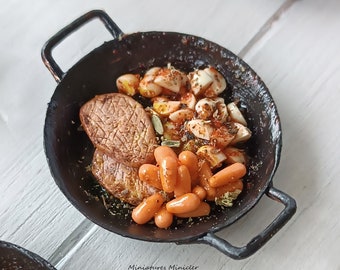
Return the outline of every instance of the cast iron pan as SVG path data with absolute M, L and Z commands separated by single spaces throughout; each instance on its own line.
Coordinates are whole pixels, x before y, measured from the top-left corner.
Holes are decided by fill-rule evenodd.
M 34 270 L 55 270 L 55 268 L 48 262 L 36 254 L 21 247 L 17 245 L 4 241 L 0 241 L 0 269 L 13 270 L 17 269 Z
M 282 142 L 279 116 L 273 100 L 266 86 L 258 76 L 244 61 L 228 50 L 202 38 L 186 34 L 170 32 L 141 32 L 125 35 L 104 11 L 94 10 L 82 16 L 67 26 L 47 41 L 42 50 L 42 60 L 57 81 L 58 85 L 48 105 L 44 130 L 44 146 L 49 166 L 56 183 L 67 198 L 83 215 L 103 228 L 123 236 L 146 241 L 186 243 L 205 243 L 211 245 L 232 258 L 240 259 L 250 256 L 269 240 L 292 216 L 296 210 L 295 200 L 272 186 L 272 180 L 279 161 Z M 249 172 L 245 178 L 245 189 L 233 207 L 226 209 L 215 207 L 210 217 L 176 224 L 168 230 L 160 229 L 151 224 L 141 226 L 133 223 L 129 214 L 131 210 L 115 200 L 110 199 L 98 185 L 91 174 L 87 169 L 91 162 L 94 149 L 85 132 L 81 129 L 78 115 L 81 105 L 96 95 L 111 92 L 116 92 L 115 79 L 123 73 L 142 73 L 152 66 L 166 66 L 167 62 L 186 72 L 211 65 L 217 68 L 226 78 L 229 89 L 223 96 L 227 101 L 239 99 L 246 115 L 249 126 L 254 134 L 246 146 L 250 157 Z M 62 71 L 52 56 L 52 50 L 67 36 L 94 18 L 100 19 L 113 36 L 112 40 L 93 50 L 66 72 Z M 264 194 L 273 199 L 282 203 L 285 207 L 267 228 L 243 247 L 236 247 L 215 235 L 215 233 L 236 221 L 250 210 Z M 144 99 L 137 100 L 144 105 Z

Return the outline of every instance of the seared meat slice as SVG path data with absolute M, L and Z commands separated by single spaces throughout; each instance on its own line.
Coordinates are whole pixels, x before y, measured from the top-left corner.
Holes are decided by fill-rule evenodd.
M 117 93 L 111 93 L 97 96 L 83 105 L 80 110 L 80 119 L 83 127 L 95 147 L 101 150 L 119 162 L 132 167 L 138 167 L 144 163 L 152 163 L 154 160 L 153 152 L 157 144 L 156 138 L 153 126 L 149 117 L 142 106 L 142 105 L 129 96 Z
M 139 179 L 138 174 L 138 169 L 123 164 L 118 162 L 101 151 L 96 149 L 93 157 L 92 168 L 92 172 L 95 177 L 100 184 L 110 193 L 115 197 L 119 199 L 132 205 L 138 205 L 144 199 L 158 191 L 157 189 L 147 184 Z

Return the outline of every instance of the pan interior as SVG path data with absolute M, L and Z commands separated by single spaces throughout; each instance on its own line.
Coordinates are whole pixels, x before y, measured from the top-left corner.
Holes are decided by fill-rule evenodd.
M 38 270 L 55 270 L 55 268 L 48 262 L 38 255 L 15 244 L 3 241 L 0 240 L 0 269 L 15 269 Z
M 46 116 L 44 132 L 44 142 L 46 154 L 52 175 L 60 189 L 74 206 L 89 219 L 108 230 L 132 238 L 150 241 L 190 241 L 210 231 L 216 231 L 234 222 L 252 208 L 264 193 L 271 181 L 279 161 L 281 145 L 281 133 L 280 122 L 274 102 L 266 86 L 250 67 L 230 51 L 204 39 L 186 34 L 163 32 L 147 32 L 126 35 L 120 39 L 107 42 L 86 56 L 68 71 L 57 87 L 49 104 Z M 185 220 L 166 230 L 157 228 L 151 224 L 141 226 L 133 223 L 130 217 L 130 208 L 116 200 L 112 200 L 97 183 L 88 169 L 91 163 L 94 148 L 80 125 L 79 110 L 82 105 L 96 95 L 116 91 L 115 81 L 117 77 L 125 73 L 143 73 L 149 68 L 155 66 L 165 66 L 169 63 L 179 69 L 187 72 L 210 65 L 216 67 L 226 78 L 228 87 L 223 96 L 227 102 L 238 98 L 244 111 L 253 136 L 246 146 L 250 158 L 248 175 L 244 178 L 245 188 L 232 208 L 215 208 L 208 218 Z M 144 99 L 137 100 L 144 105 Z

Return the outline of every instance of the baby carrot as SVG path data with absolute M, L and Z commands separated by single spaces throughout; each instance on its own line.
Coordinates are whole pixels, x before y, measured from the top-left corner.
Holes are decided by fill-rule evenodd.
M 198 164 L 198 160 L 197 156 L 193 152 L 186 150 L 184 151 L 182 151 L 178 156 L 180 163 L 187 166 L 191 175 L 192 187 L 196 186 L 198 183 L 198 168 L 199 170 Z
M 163 196 L 159 193 L 155 193 L 147 198 L 136 207 L 133 209 L 132 214 L 132 219 L 138 224 L 144 224 L 151 220 L 154 216 L 156 213 L 161 207 L 164 202 L 164 200 Z
M 162 189 L 162 186 L 160 178 L 159 167 L 155 166 L 157 165 L 149 164 L 144 164 L 140 166 L 138 173 L 140 180 L 156 188 L 161 189 Z
M 233 191 L 238 190 L 242 191 L 243 189 L 243 181 L 240 179 L 237 180 L 232 182 L 231 182 L 223 186 L 217 187 L 216 190 L 216 195 L 215 193 L 216 198 L 218 198 L 224 195 L 225 193 L 230 192 L 235 192 Z
M 199 206 L 201 202 L 199 198 L 196 194 L 192 193 L 187 193 L 166 203 L 166 208 L 168 212 L 175 214 L 190 212 L 194 210 Z
M 225 185 L 229 183 L 237 180 L 243 177 L 246 173 L 246 168 L 244 164 L 240 163 L 235 163 L 233 164 L 228 166 L 218 172 L 211 177 L 210 177 L 208 181 L 210 186 L 215 188 L 221 186 Z
M 172 225 L 173 219 L 173 214 L 167 211 L 165 205 L 163 205 L 160 210 L 156 213 L 154 217 L 154 221 L 157 227 L 160 228 L 167 228 Z
M 182 213 L 174 214 L 178 217 L 182 218 L 197 217 L 206 216 L 210 214 L 210 205 L 207 203 L 202 201 L 198 207 L 195 210 L 184 213 Z
M 164 157 L 169 156 L 173 157 L 177 162 L 177 158 L 178 159 L 176 154 L 173 149 L 168 146 L 159 146 L 154 150 L 154 154 L 156 162 L 160 165 Z
M 196 194 L 200 199 L 200 200 L 204 200 L 206 198 L 207 194 L 206 190 L 202 187 L 198 185 L 196 186 L 192 189 L 192 193 Z
M 210 186 L 208 180 L 209 179 L 213 176 L 213 174 L 207 161 L 201 161 L 199 165 L 199 185 L 205 189 L 207 194 L 206 195 L 206 200 L 210 201 L 214 201 L 216 192 L 215 188 Z
M 164 191 L 169 193 L 174 191 L 177 180 L 178 168 L 178 163 L 176 159 L 171 156 L 166 156 L 161 159 L 159 166 L 160 164 L 160 180 L 161 178 L 162 187 Z
M 176 184 L 174 188 L 174 193 L 175 197 L 178 197 L 186 193 L 189 193 L 191 190 L 191 178 L 189 170 L 186 165 L 180 165 L 178 168 L 178 172 Z

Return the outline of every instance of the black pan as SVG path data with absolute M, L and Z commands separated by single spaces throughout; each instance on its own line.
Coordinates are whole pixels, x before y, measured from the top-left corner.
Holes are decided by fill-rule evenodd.
M 13 270 L 17 269 L 34 270 L 56 270 L 51 264 L 44 259 L 38 255 L 15 244 L 4 241 L 0 241 L 0 269 Z
M 266 86 L 258 76 L 244 61 L 228 50 L 200 37 L 175 32 L 142 32 L 125 35 L 104 11 L 94 10 L 82 16 L 67 26 L 46 42 L 42 50 L 42 60 L 50 71 L 58 84 L 48 106 L 44 130 L 44 146 L 51 173 L 56 183 L 67 198 L 84 216 L 105 229 L 123 236 L 146 241 L 185 243 L 205 243 L 211 245 L 232 258 L 241 259 L 249 256 L 255 252 L 273 236 L 292 216 L 296 210 L 295 200 L 272 186 L 272 179 L 279 163 L 282 142 L 280 121 L 276 106 Z M 109 92 L 116 92 L 115 79 L 123 73 L 142 73 L 152 66 L 166 66 L 169 62 L 174 66 L 186 72 L 211 65 L 217 68 L 226 78 L 229 89 L 223 96 L 228 102 L 237 98 L 245 111 L 249 126 L 254 134 L 246 146 L 250 157 L 249 172 L 245 178 L 245 189 L 233 207 L 226 209 L 215 207 L 210 217 L 176 224 L 168 230 L 160 229 L 151 224 L 141 226 L 133 223 L 129 214 L 131 210 L 120 203 L 107 197 L 106 193 L 100 188 L 87 168 L 91 161 L 94 149 L 85 132 L 81 129 L 78 115 L 81 105 L 96 95 Z M 62 71 L 52 56 L 52 50 L 67 36 L 94 18 L 100 19 L 113 36 L 112 40 L 93 50 L 66 72 Z M 243 247 L 236 247 L 215 235 L 216 232 L 231 224 L 247 213 L 260 199 L 265 194 L 271 198 L 284 204 L 284 208 L 267 228 Z M 138 100 L 144 105 L 144 100 Z

